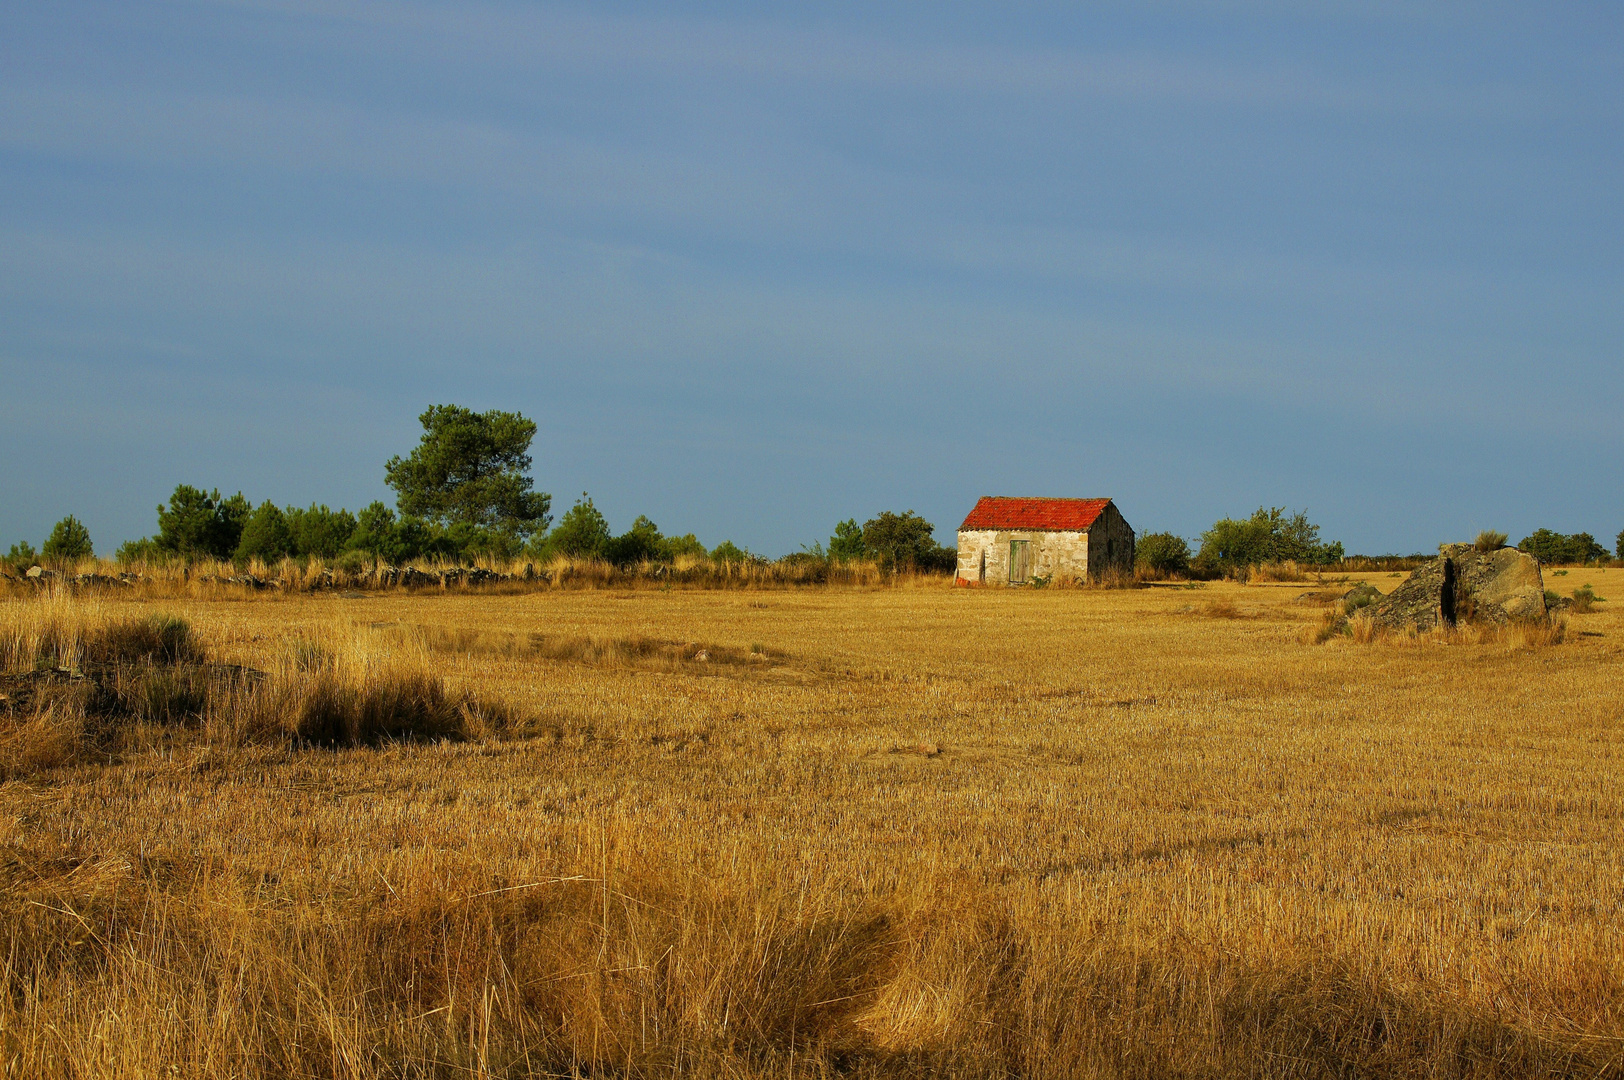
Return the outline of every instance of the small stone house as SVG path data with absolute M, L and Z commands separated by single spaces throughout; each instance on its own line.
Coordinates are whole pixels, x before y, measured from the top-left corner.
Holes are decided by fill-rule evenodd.
M 1022 585 L 1056 578 L 1097 579 L 1111 572 L 1132 572 L 1135 533 L 1110 499 L 981 497 L 958 531 L 957 583 L 964 585 Z

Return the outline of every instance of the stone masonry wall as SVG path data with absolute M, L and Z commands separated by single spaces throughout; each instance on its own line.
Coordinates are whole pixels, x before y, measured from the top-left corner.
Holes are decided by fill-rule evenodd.
M 1131 573 L 1133 569 L 1133 557 L 1135 534 L 1113 503 L 1105 507 L 1088 532 L 1089 539 L 1087 567 L 1090 576 L 1097 578 L 1111 572 Z
M 1068 532 L 971 530 L 958 532 L 958 555 L 957 576 L 962 581 L 992 585 L 1009 585 L 1010 541 L 1025 540 L 1032 543 L 1032 575 L 1040 577 L 1083 577 L 1089 572 L 1090 538 L 1086 532 Z M 981 574 L 985 556 L 985 577 Z M 1131 563 L 1131 540 L 1129 546 Z

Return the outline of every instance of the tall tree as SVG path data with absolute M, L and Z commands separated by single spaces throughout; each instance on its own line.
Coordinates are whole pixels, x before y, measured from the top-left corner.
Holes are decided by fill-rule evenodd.
M 419 416 L 424 432 L 419 445 L 408 458 L 392 457 L 386 464 L 386 481 L 397 493 L 401 514 L 422 517 L 447 526 L 462 524 L 527 537 L 549 525 L 550 495 L 532 490 L 530 446 L 537 424 L 519 414 L 495 410 L 479 413 L 454 405 L 435 405 Z

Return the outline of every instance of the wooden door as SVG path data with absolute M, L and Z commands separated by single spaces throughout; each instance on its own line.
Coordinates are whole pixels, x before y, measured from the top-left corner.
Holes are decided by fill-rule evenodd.
M 1031 561 L 1030 541 L 1024 540 L 1012 540 L 1010 549 L 1009 580 L 1011 584 L 1021 584 L 1027 582 L 1030 575 Z

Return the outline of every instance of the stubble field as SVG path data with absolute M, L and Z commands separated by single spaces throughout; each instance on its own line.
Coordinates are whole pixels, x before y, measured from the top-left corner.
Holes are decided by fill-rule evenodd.
M 503 723 L 466 740 L 314 749 L 177 728 L 66 763 L 14 769 L 0 791 L 0 1060 L 14 1077 L 699 1075 L 1224 1076 L 1614 1076 L 1624 1074 L 1624 625 L 1609 604 L 1567 618 L 1559 644 L 1511 638 L 1313 642 L 1315 584 L 1127 590 L 964 590 L 931 583 L 880 589 L 549 591 L 512 595 L 370 593 L 297 598 L 4 601 L 8 626 L 46 617 L 182 616 L 216 662 L 262 671 L 301 647 L 393 656 L 505 710 Z M 1580 573 L 1605 597 L 1624 587 L 1624 571 L 1586 571 Z

